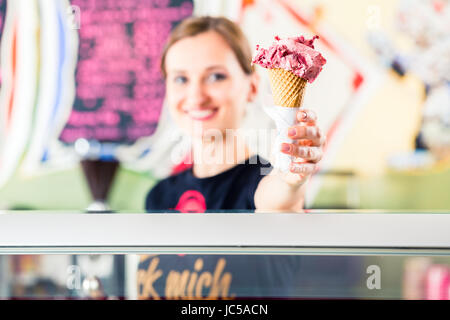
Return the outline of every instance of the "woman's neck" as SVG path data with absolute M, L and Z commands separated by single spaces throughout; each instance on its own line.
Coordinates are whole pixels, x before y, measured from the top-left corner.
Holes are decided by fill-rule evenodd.
M 220 137 L 205 137 L 193 140 L 193 173 L 195 177 L 200 178 L 212 177 L 225 171 L 248 159 L 251 156 L 250 151 L 244 139 L 240 134 L 226 136 L 225 134 Z

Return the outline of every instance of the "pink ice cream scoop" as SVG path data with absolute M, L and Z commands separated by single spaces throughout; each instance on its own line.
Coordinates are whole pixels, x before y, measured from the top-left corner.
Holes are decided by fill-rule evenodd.
M 262 67 L 270 69 L 278 68 L 287 70 L 304 79 L 311 83 L 316 79 L 326 61 L 326 60 L 318 51 L 314 50 L 314 41 L 320 37 L 316 36 L 309 40 L 306 40 L 303 36 L 284 39 L 281 39 L 277 36 L 274 43 L 267 49 L 262 48 L 257 44 L 255 56 L 252 63 L 261 65 Z

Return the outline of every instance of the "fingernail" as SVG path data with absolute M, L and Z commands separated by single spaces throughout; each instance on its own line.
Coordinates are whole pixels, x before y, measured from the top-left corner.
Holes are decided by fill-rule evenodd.
M 289 152 L 291 148 L 289 144 L 282 144 L 282 148 L 281 148 L 283 152 Z
M 295 136 L 296 134 L 296 129 L 292 128 L 288 130 L 288 135 L 291 136 Z
M 301 114 L 302 118 L 302 120 L 305 120 L 307 117 L 307 113 L 306 112 L 302 112 L 302 116 Z

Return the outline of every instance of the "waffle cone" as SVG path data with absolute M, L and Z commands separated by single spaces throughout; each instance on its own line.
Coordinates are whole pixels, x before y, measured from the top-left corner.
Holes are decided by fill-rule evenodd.
M 306 87 L 307 80 L 300 77 L 287 70 L 281 69 L 275 68 L 277 69 L 269 69 L 269 76 L 274 102 L 278 106 L 288 107 L 292 108 L 301 107 L 303 100 Z

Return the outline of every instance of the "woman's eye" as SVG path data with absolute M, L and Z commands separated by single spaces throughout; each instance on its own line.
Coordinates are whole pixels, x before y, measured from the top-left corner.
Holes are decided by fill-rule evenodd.
M 214 73 L 208 76 L 208 81 L 210 82 L 214 82 L 224 80 L 227 78 L 226 74 L 222 73 Z
M 174 78 L 174 82 L 178 84 L 185 84 L 187 81 L 187 77 L 183 76 L 177 76 Z

